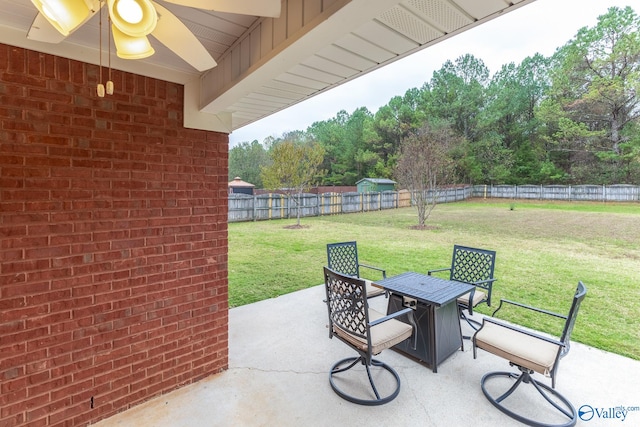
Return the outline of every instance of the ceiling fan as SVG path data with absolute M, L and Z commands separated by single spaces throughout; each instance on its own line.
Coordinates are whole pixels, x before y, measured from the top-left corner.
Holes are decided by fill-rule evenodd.
M 50 43 L 59 43 L 101 10 L 106 4 L 112 24 L 111 29 L 116 48 L 116 52 L 119 57 L 129 59 L 139 59 L 147 57 L 155 53 L 147 37 L 150 34 L 192 66 L 199 71 L 205 71 L 216 66 L 216 62 L 196 37 L 172 12 L 153 0 L 31 0 L 39 12 L 35 18 L 27 35 L 28 39 Z M 281 0 L 164 0 L 167 2 L 199 9 L 238 14 L 272 17 L 280 17 Z

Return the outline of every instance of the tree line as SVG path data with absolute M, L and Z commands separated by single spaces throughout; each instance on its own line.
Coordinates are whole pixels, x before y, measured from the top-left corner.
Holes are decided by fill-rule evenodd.
M 482 60 L 470 54 L 445 62 L 422 87 L 409 89 L 403 96 L 395 96 L 375 113 L 362 106 L 351 113 L 342 110 L 329 120 L 315 122 L 304 131 L 298 130 L 276 137 L 269 137 L 262 141 L 243 142 L 229 151 L 229 179 L 238 176 L 260 188 L 264 185 L 262 171 L 273 165 L 275 148 L 284 142 L 302 146 L 315 146 L 323 154 L 316 183 L 323 185 L 353 185 L 364 177 L 396 178 L 404 146 L 427 128 L 440 129 L 444 126 L 456 135 L 455 144 L 447 146 L 448 168 L 457 183 L 521 184 L 638 184 L 640 176 L 640 18 L 631 7 L 621 8 L 613 7 L 599 17 L 595 26 L 581 28 L 574 37 L 548 58 L 538 54 L 525 58 L 520 64 L 508 63 L 492 75 Z

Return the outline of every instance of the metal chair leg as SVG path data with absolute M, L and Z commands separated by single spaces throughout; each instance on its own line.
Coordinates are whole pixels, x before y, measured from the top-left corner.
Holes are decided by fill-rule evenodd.
M 370 370 L 370 366 L 366 364 L 365 358 L 361 356 L 357 357 L 351 357 L 343 359 L 335 363 L 331 368 L 329 376 L 330 384 L 335 393 L 344 399 L 357 404 L 370 406 L 381 405 L 389 402 L 396 398 L 399 393 L 400 387 L 400 378 L 396 371 L 388 365 L 376 359 L 371 359 L 371 366 L 380 367 L 392 374 L 396 384 L 393 390 L 389 395 L 381 397 L 373 380 Z M 376 399 L 366 399 L 353 396 L 341 390 L 334 382 L 334 375 L 344 372 L 349 370 L 359 364 L 364 364 L 366 369 L 369 382 Z
M 571 427 L 575 425 L 577 421 L 577 413 L 575 408 L 567 399 L 552 388 L 542 383 L 537 382 L 532 376 L 532 371 L 519 367 L 521 373 L 507 372 L 503 371 L 499 372 L 492 372 L 484 375 L 481 381 L 481 388 L 486 398 L 499 410 L 509 416 L 527 425 L 535 427 Z M 505 407 L 502 402 L 514 393 L 518 387 L 523 384 L 532 384 L 538 392 L 551 406 L 565 417 L 567 421 L 563 423 L 555 423 L 551 424 L 525 417 Z M 486 387 L 486 383 L 490 378 L 504 377 L 516 380 L 514 384 L 505 392 L 498 397 L 493 397 L 488 391 Z

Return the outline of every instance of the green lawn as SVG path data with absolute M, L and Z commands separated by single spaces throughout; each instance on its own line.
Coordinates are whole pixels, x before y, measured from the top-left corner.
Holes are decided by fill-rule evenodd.
M 429 269 L 449 266 L 453 244 L 497 250 L 494 292 L 494 308 L 501 297 L 516 300 L 566 314 L 578 281 L 582 280 L 588 289 L 572 338 L 577 341 L 640 360 L 640 204 L 516 202 L 513 211 L 511 201 L 485 201 L 479 200 L 438 205 L 427 222 L 429 230 L 410 229 L 417 223 L 417 215 L 412 207 L 365 213 L 303 218 L 301 229 L 285 228 L 296 223 L 294 219 L 229 224 L 229 304 L 233 307 L 322 284 L 322 268 L 326 263 L 326 243 L 357 240 L 360 262 L 386 268 L 388 276 L 407 271 L 425 272 Z M 521 324 L 558 333 L 559 324 L 550 324 L 533 317 L 522 317 L 512 309 L 502 316 Z M 482 305 L 479 311 L 490 314 L 493 310 Z

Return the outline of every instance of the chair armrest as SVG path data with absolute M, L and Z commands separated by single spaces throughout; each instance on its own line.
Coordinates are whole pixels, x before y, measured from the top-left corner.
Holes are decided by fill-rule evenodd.
M 369 326 L 371 326 L 371 327 L 389 320 L 404 314 L 412 313 L 414 309 L 410 308 L 406 308 L 399 311 L 393 313 L 386 316 L 370 322 Z
M 364 264 L 359 264 L 359 267 L 363 267 L 382 272 L 383 278 L 386 278 L 386 270 L 385 270 L 381 268 Z
M 501 299 L 498 308 L 493 312 L 492 316 L 493 318 L 501 308 L 503 303 L 511 304 L 517 307 L 523 308 L 534 311 L 544 314 L 564 319 L 567 319 L 567 316 L 532 306 L 505 299 Z
M 565 343 L 556 339 L 545 336 L 530 330 L 524 329 L 520 327 L 496 320 L 491 318 L 485 317 L 483 320 L 483 326 L 485 322 L 489 322 L 505 328 L 510 329 L 523 334 L 551 343 L 555 344 L 562 347 L 565 347 Z M 482 328 L 482 327 L 475 333 L 477 334 Z
M 481 285 L 485 284 L 492 283 L 498 279 L 496 278 L 493 278 L 489 279 L 473 282 L 470 284 L 477 285 Z
M 450 271 L 451 269 L 451 267 L 447 267 L 449 268 L 441 268 L 432 270 L 428 270 L 428 275 L 432 275 L 432 273 L 437 272 L 446 271 Z

